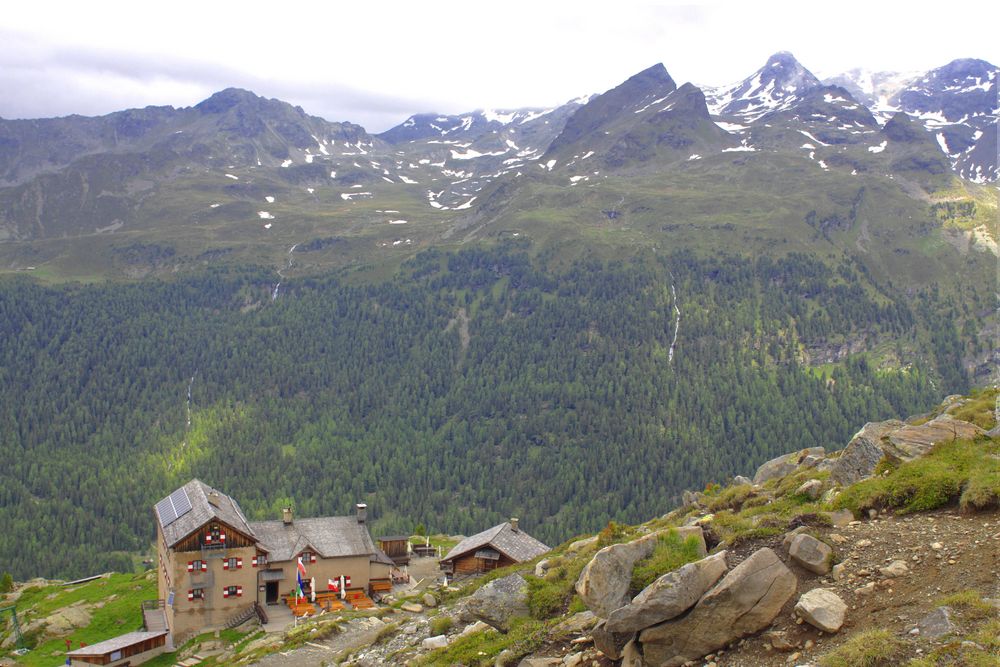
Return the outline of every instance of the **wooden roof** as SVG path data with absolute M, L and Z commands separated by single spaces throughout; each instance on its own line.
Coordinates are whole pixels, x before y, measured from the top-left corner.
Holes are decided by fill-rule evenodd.
M 459 544 L 452 548 L 442 561 L 449 561 L 471 552 L 486 548 L 492 548 L 517 562 L 525 562 L 549 551 L 550 547 L 534 538 L 519 528 L 515 530 L 508 521 L 464 539 Z

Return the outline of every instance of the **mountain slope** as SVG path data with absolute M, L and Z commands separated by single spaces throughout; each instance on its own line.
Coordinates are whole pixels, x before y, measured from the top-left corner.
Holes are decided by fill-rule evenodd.
M 754 121 L 774 111 L 787 109 L 804 94 L 821 85 L 820 81 L 806 69 L 789 52 L 778 52 L 770 57 L 763 67 L 749 77 L 730 86 L 713 89 L 706 92 L 707 103 L 713 115 L 725 116 L 747 121 Z

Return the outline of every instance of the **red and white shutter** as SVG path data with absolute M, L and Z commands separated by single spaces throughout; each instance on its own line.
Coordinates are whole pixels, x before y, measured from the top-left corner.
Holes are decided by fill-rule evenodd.
M 237 586 L 236 591 L 236 593 L 237 597 L 241 597 L 243 593 L 243 589 L 242 586 Z
M 224 570 L 228 570 L 229 568 L 229 559 L 227 559 L 223 561 L 223 568 Z
M 226 535 L 225 533 L 221 533 L 219 537 L 220 541 L 224 543 L 226 540 Z
M 243 567 L 243 563 L 242 558 L 237 558 L 236 565 L 237 569 L 241 569 Z
M 187 571 L 192 572 L 194 568 L 194 564 L 193 561 L 189 561 L 187 564 Z
M 193 601 L 194 597 L 194 592 L 193 590 L 189 590 L 187 596 L 187 598 L 189 601 Z
M 205 537 L 205 542 L 207 543 L 211 543 L 213 539 L 212 535 L 211 534 L 207 534 Z
M 252 567 L 256 568 L 258 565 L 258 559 L 255 555 L 255 557 L 253 557 L 251 563 Z
M 310 561 L 311 563 L 315 563 L 316 561 L 316 555 L 315 553 L 311 553 L 310 556 Z
M 224 598 L 228 598 L 229 596 L 229 588 L 227 587 L 223 589 L 223 596 Z
M 345 576 L 344 579 L 345 584 L 345 588 L 350 587 L 351 584 L 351 580 L 350 576 Z
M 208 564 L 207 561 L 202 561 L 201 566 L 202 571 L 205 572 L 206 572 L 208 568 Z

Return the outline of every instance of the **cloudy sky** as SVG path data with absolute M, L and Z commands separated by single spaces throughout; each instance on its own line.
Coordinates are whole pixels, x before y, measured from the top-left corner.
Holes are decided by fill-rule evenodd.
M 308 112 L 332 120 L 349 120 L 377 133 L 420 111 L 455 113 L 474 109 L 556 105 L 584 94 L 603 91 L 652 64 L 663 62 L 675 80 L 707 85 L 725 85 L 751 74 L 775 51 L 788 50 L 820 77 L 859 67 L 877 70 L 926 70 L 965 56 L 1000 63 L 1000 41 L 995 37 L 1000 15 L 995 2 L 963 1 L 959 11 L 930 11 L 890 2 L 669 2 L 512 0 L 487 2 L 335 2 L 184 0 L 152 4 L 96 0 L 89 2 L 8 2 L 0 16 L 0 118 L 46 117 L 76 113 L 95 116 L 124 108 L 151 105 L 189 106 L 225 87 L 238 86 L 300 105 Z

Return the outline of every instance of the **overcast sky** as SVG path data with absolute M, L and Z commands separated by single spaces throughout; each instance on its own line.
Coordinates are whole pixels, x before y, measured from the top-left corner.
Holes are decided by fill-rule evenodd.
M 687 81 L 712 86 L 732 83 L 754 72 L 775 51 L 788 50 L 819 77 L 859 67 L 875 70 L 927 70 L 964 56 L 1000 63 L 999 3 L 970 1 L 925 10 L 912 3 L 867 1 L 809 2 L 602 2 L 502 1 L 426 2 L 337 2 L 178 0 L 163 3 L 31 0 L 6 3 L 0 15 L 0 116 L 10 119 L 78 114 L 95 115 L 146 105 L 191 106 L 219 89 L 235 86 L 290 102 L 328 120 L 357 122 L 373 132 L 385 130 L 417 112 L 456 113 L 475 109 L 557 105 L 580 95 L 603 91 L 656 62 L 663 62 L 678 84 Z

